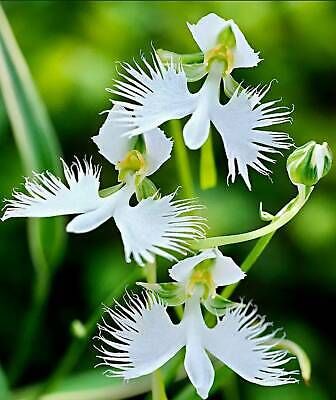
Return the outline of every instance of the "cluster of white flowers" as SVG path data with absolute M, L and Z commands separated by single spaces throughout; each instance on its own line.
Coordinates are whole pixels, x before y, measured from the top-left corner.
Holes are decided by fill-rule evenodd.
M 113 105 L 98 135 L 92 138 L 100 153 L 118 169 L 119 185 L 100 191 L 100 167 L 87 160 L 81 162 L 76 158 L 70 167 L 62 160 L 65 178 L 65 184 L 50 172 L 37 173 L 24 184 L 27 193 L 14 191 L 12 200 L 8 200 L 2 220 L 14 217 L 48 217 L 62 215 L 79 214 L 67 224 L 67 232 L 84 233 L 93 230 L 112 217 L 121 234 L 127 263 L 133 259 L 138 264 L 153 263 L 157 255 L 176 262 L 174 252 L 186 256 L 192 241 L 205 237 L 206 220 L 195 212 L 201 208 L 193 199 L 174 200 L 175 193 L 162 197 L 148 178 L 170 157 L 173 143 L 158 126 L 167 121 L 191 115 L 183 130 L 184 142 L 189 149 L 198 149 L 206 142 L 211 122 L 220 135 L 228 162 L 228 180 L 234 181 L 237 173 L 241 175 L 250 190 L 251 186 L 248 170 L 249 166 L 265 176 L 271 172 L 263 162 L 273 162 L 269 155 L 291 147 L 291 141 L 286 132 L 268 131 L 262 128 L 290 121 L 290 109 L 277 105 L 278 100 L 261 103 L 272 84 L 245 88 L 234 81 L 230 74 L 236 68 L 254 67 L 261 61 L 258 54 L 249 45 L 240 29 L 232 20 L 227 21 L 211 13 L 195 24 L 188 26 L 201 52 L 198 63 L 187 65 L 173 53 L 166 59 L 155 50 L 149 62 L 142 57 L 143 66 L 122 64 L 123 69 L 111 92 L 121 96 L 124 100 L 113 100 Z M 176 263 L 169 271 L 174 283 L 143 284 L 143 294 L 125 294 L 125 304 L 106 309 L 107 316 L 100 325 L 96 344 L 102 364 L 108 366 L 107 375 L 128 379 L 151 373 L 163 365 L 185 346 L 185 370 L 200 397 L 206 399 L 214 380 L 214 370 L 209 355 L 214 356 L 248 381 L 266 386 L 273 386 L 296 382 L 295 371 L 288 372 L 282 366 L 291 359 L 285 351 L 274 349 L 276 331 L 269 333 L 264 332 L 271 324 L 257 313 L 257 308 L 250 304 L 234 303 L 216 293 L 218 287 L 235 283 L 244 278 L 245 274 L 230 258 L 225 256 L 216 248 L 210 248 Z M 206 77 L 201 89 L 195 94 L 188 89 L 188 82 L 197 78 L 187 78 L 193 68 L 199 72 L 199 79 Z M 167 312 L 167 306 L 184 305 L 184 314 L 179 324 L 173 324 Z M 203 308 L 217 316 L 217 324 L 212 328 L 208 327 L 201 312 Z M 229 99 L 224 105 L 220 101 L 221 82 Z M 133 195 L 137 200 L 137 205 L 129 205 Z

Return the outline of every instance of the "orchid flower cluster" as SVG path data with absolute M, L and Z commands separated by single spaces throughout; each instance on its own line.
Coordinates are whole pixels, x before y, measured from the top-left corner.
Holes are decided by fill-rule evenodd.
M 218 359 L 247 381 L 265 386 L 275 386 L 297 382 L 296 371 L 288 371 L 282 366 L 292 359 L 285 350 L 276 348 L 283 337 L 276 338 L 278 331 L 267 331 L 271 325 L 252 303 L 234 302 L 218 293 L 218 288 L 239 282 L 246 275 L 237 264 L 218 249 L 220 245 L 254 239 L 272 233 L 295 215 L 307 200 L 315 185 L 330 169 L 332 159 L 328 145 L 310 142 L 294 151 L 288 159 L 287 168 L 291 180 L 298 190 L 298 195 L 274 216 L 260 209 L 262 220 L 270 222 L 265 227 L 245 234 L 206 239 L 207 220 L 197 212 L 203 208 L 195 199 L 175 200 L 176 192 L 163 197 L 150 178 L 171 156 L 173 142 L 160 127 L 165 122 L 190 116 L 183 129 L 184 144 L 192 150 L 201 148 L 206 143 L 211 123 L 220 134 L 228 163 L 228 183 L 240 175 L 250 191 L 249 167 L 266 176 L 271 173 L 265 162 L 274 163 L 271 155 L 292 147 L 292 142 L 287 133 L 263 128 L 290 122 L 292 109 L 278 105 L 278 100 L 262 102 L 272 84 L 247 87 L 237 83 L 231 75 L 234 69 L 254 67 L 261 61 L 259 54 L 252 49 L 239 28 L 232 20 L 225 20 L 211 13 L 188 27 L 200 50 L 198 53 L 181 55 L 170 51 L 154 50 L 149 61 L 142 55 L 142 65 L 124 63 L 110 92 L 118 95 L 97 136 L 92 138 L 99 151 L 118 170 L 118 185 L 100 190 L 100 166 L 94 165 L 91 159 L 81 161 L 76 157 L 70 166 L 62 160 L 65 182 L 50 172 L 35 173 L 23 183 L 27 192 L 14 191 L 12 199 L 6 202 L 3 220 L 15 217 L 47 217 L 76 214 L 66 227 L 67 232 L 85 233 L 97 228 L 112 217 L 123 241 L 126 262 L 133 260 L 140 266 L 155 265 L 157 255 L 176 263 L 168 270 L 173 282 L 159 283 L 152 281 L 140 283 L 142 293 L 125 293 L 124 303 L 104 308 L 106 314 L 99 325 L 96 346 L 100 363 L 107 367 L 106 376 L 130 379 L 153 373 L 185 347 L 184 367 L 187 375 L 201 398 L 206 399 L 213 384 L 215 373 L 211 358 Z M 178 324 L 173 323 L 166 308 L 183 306 L 183 314 Z M 205 78 L 199 92 L 192 93 L 187 84 Z M 206 312 L 216 316 L 215 326 L 209 328 L 205 316 Z M 224 104 L 220 101 L 222 84 L 228 101 Z M 185 257 L 178 262 L 176 254 Z

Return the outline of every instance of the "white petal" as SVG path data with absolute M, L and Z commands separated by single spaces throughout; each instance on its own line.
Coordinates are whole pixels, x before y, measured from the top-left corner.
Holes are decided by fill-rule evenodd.
M 99 346 L 95 346 L 99 353 L 98 357 L 102 360 L 100 364 L 110 368 L 104 373 L 109 376 L 113 376 L 122 377 L 128 379 L 134 378 L 151 373 L 163 365 L 179 351 L 184 344 L 182 333 L 179 325 L 175 326 L 171 321 L 167 313 L 165 308 L 153 294 L 146 292 L 141 296 L 135 295 L 129 295 L 125 296 L 125 306 L 119 304 L 113 308 L 106 308 L 106 312 L 113 322 L 113 327 L 103 317 L 103 323 L 99 326 Z
M 14 217 L 47 217 L 88 212 L 94 210 L 102 204 L 102 200 L 99 196 L 99 183 L 100 167 L 92 165 L 91 161 L 84 160 L 83 167 L 77 158 L 70 168 L 62 161 L 67 185 L 63 184 L 61 180 L 48 171 L 41 174 L 34 173 L 33 179 L 26 178 L 24 186 L 28 194 L 13 191 L 13 200 L 8 200 L 2 220 Z
M 275 101 L 260 104 L 261 100 L 269 90 L 270 85 L 261 88 L 245 89 L 241 91 L 237 90 L 233 96 L 227 104 L 223 106 L 219 105 L 212 110 L 212 121 L 222 137 L 228 160 L 228 164 L 229 170 L 228 179 L 234 182 L 236 175 L 236 168 L 243 178 L 249 189 L 251 189 L 248 173 L 248 165 L 263 175 L 268 175 L 271 171 L 263 164 L 262 160 L 273 162 L 273 160 L 263 153 L 275 153 L 280 152 L 279 149 L 288 149 L 291 145 L 288 134 L 281 132 L 263 131 L 260 128 L 291 121 L 290 115 L 291 111 L 286 107 L 274 107 Z
M 222 64 L 220 63 L 213 62 L 207 77 L 203 85 L 198 94 L 197 104 L 196 108 L 191 117 L 184 127 L 183 131 L 183 135 L 186 146 L 192 150 L 200 148 L 205 142 L 209 134 L 211 114 L 210 115 L 211 110 L 215 108 L 219 101 L 219 91 L 222 74 Z
M 236 40 L 236 47 L 234 53 L 234 68 L 245 67 L 253 67 L 257 65 L 260 60 L 258 54 L 260 53 L 255 53 L 248 43 L 240 30 L 233 20 L 226 20 L 220 17 L 212 13 L 203 17 L 195 24 L 187 24 L 192 34 L 194 39 L 204 54 L 216 46 L 219 33 L 227 26 L 231 26 L 233 32 Z
M 121 234 L 125 250 L 126 261 L 130 263 L 131 255 L 139 265 L 143 265 L 143 260 L 150 262 L 154 262 L 154 254 L 160 255 L 170 260 L 175 260 L 175 257 L 170 254 L 171 250 L 185 255 L 189 247 L 187 240 L 204 237 L 204 218 L 192 215 L 181 215 L 202 208 L 190 200 L 178 201 L 172 201 L 175 193 L 156 200 L 149 198 L 143 200 L 137 205 L 133 207 L 127 205 L 123 207 L 117 208 L 114 214 L 114 219 Z
M 66 228 L 67 232 L 74 233 L 85 233 L 94 230 L 114 215 L 118 207 L 125 207 L 129 202 L 130 198 L 134 192 L 133 187 L 126 185 L 125 186 L 107 197 L 101 199 L 100 205 L 97 209 L 82 214 L 76 217 L 68 224 Z
M 134 138 L 129 138 L 124 135 L 127 129 L 118 122 L 116 120 L 119 114 L 116 113 L 125 110 L 122 106 L 113 106 L 111 110 L 110 110 L 104 123 L 100 129 L 98 135 L 93 137 L 92 138 L 95 143 L 98 147 L 101 154 L 109 161 L 113 164 L 116 165 L 119 161 L 123 160 L 128 151 L 133 149 L 133 145 L 136 139 Z
M 198 394 L 202 399 L 206 399 L 213 384 L 214 380 L 214 369 L 210 360 L 204 349 L 200 346 L 192 344 L 187 344 L 185 357 L 184 364 L 185 369 L 190 380 L 194 387 L 195 387 Z
M 237 282 L 244 278 L 245 274 L 235 262 L 229 257 L 223 256 L 221 252 L 217 249 L 215 249 L 216 256 L 214 265 L 212 271 L 212 275 L 216 286 L 220 286 L 229 285 Z
M 153 66 L 143 59 L 147 72 L 137 64 L 134 68 L 128 64 L 122 64 L 126 73 L 119 73 L 127 82 L 117 81 L 111 92 L 120 95 L 126 99 L 125 101 L 115 101 L 112 103 L 124 106 L 127 110 L 120 111 L 118 119 L 126 129 L 129 136 L 137 135 L 152 130 L 168 120 L 181 118 L 191 113 L 195 108 L 195 104 L 197 96 L 190 93 L 187 86 L 187 80 L 184 72 L 182 68 L 177 68 L 172 64 L 167 67 L 163 65 L 158 56 L 154 52 L 153 57 Z
M 280 367 L 291 359 L 285 351 L 274 350 L 268 341 L 273 338 L 277 332 L 261 336 L 270 324 L 265 322 L 265 318 L 257 315 L 257 308 L 249 305 L 233 308 L 229 308 L 223 319 L 219 322 L 215 328 L 207 330 L 204 340 L 204 343 L 207 350 L 224 363 L 239 375 L 250 382 L 265 386 L 274 386 L 297 382 L 291 375 L 296 373 L 296 371 L 288 372 Z
M 144 134 L 144 139 L 146 147 L 146 171 L 145 175 L 148 176 L 152 174 L 161 167 L 160 166 L 170 158 L 173 145 L 173 141 L 165 136 L 164 132 L 160 129 L 156 128 Z
M 208 249 L 203 251 L 199 255 L 189 257 L 182 260 L 177 263 L 171 268 L 169 270 L 169 274 L 171 278 L 178 282 L 186 282 L 194 267 L 203 261 L 207 259 L 212 259 L 216 257 L 216 253 L 215 253 L 214 249 Z

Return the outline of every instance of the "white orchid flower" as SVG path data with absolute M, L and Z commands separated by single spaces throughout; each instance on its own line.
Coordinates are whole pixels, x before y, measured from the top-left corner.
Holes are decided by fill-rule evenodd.
M 225 105 L 220 104 L 219 94 L 224 64 L 214 52 L 209 65 L 208 75 L 201 89 L 196 93 L 191 93 L 188 88 L 186 75 L 181 66 L 177 68 L 173 62 L 164 65 L 155 52 L 152 57 L 152 65 L 143 57 L 145 69 L 136 63 L 134 67 L 127 63 L 123 64 L 124 72 L 118 72 L 124 80 L 116 80 L 115 85 L 111 92 L 121 96 L 126 100 L 114 100 L 113 103 L 125 108 L 118 111 L 119 116 L 118 120 L 126 130 L 126 135 L 131 137 L 154 129 L 169 120 L 182 118 L 191 114 L 191 117 L 184 127 L 183 134 L 186 145 L 191 149 L 198 149 L 204 144 L 208 136 L 211 122 L 221 136 L 228 160 L 228 180 L 235 181 L 237 170 L 250 190 L 251 188 L 248 172 L 248 166 L 266 176 L 271 172 L 262 161 L 274 162 L 265 154 L 277 152 L 290 147 L 289 136 L 284 132 L 265 131 L 261 128 L 290 121 L 290 110 L 286 107 L 275 106 L 278 101 L 261 102 L 271 85 L 260 87 L 243 89 L 239 86 Z M 235 46 L 232 50 L 232 57 L 230 69 L 234 68 L 255 66 L 259 61 L 258 54 L 254 53 L 234 21 L 226 21 L 212 13 L 202 19 L 195 25 L 188 25 L 201 50 L 208 53 L 215 45 L 219 31 L 230 25 L 235 38 Z
M 234 261 L 229 257 L 223 255 L 216 247 L 212 249 L 207 249 L 201 252 L 197 255 L 186 258 L 176 263 L 173 267 L 169 269 L 169 273 L 170 277 L 181 284 L 188 285 L 191 280 L 193 280 L 193 273 L 196 267 L 202 264 L 204 265 L 204 261 L 211 261 L 207 263 L 203 269 L 205 271 L 209 274 L 212 281 L 213 289 L 221 286 L 233 284 L 243 279 L 246 275 Z
M 70 167 L 62 160 L 64 170 L 65 184 L 57 177 L 48 171 L 40 174 L 35 173 L 32 179 L 26 178 L 25 185 L 26 193 L 13 191 L 13 199 L 7 201 L 2 221 L 15 217 L 50 217 L 62 215 L 79 214 L 68 223 L 66 230 L 73 233 L 85 233 L 93 230 L 112 217 L 120 231 L 124 246 L 126 261 L 130 262 L 132 257 L 140 265 L 154 261 L 154 255 L 159 255 L 171 260 L 177 260 L 169 251 L 174 251 L 185 255 L 188 248 L 188 240 L 203 237 L 204 218 L 185 214 L 201 208 L 191 200 L 173 200 L 174 193 L 158 199 L 154 196 L 144 199 L 134 206 L 130 206 L 129 202 L 135 191 L 135 180 L 136 174 L 150 175 L 160 167 L 170 156 L 172 144 L 159 129 L 144 134 L 145 152 L 133 154 L 134 139 L 130 140 L 122 136 L 122 131 L 115 130 L 113 119 L 114 110 L 111 110 L 101 130 L 94 140 L 98 145 L 101 153 L 112 163 L 125 172 L 125 185 L 103 198 L 99 193 L 101 168 L 85 160 L 81 163 L 77 157 Z
M 201 398 L 206 399 L 214 381 L 214 371 L 209 354 L 221 361 L 243 378 L 250 382 L 265 386 L 274 386 L 297 382 L 292 376 L 297 371 L 287 372 L 281 366 L 289 361 L 286 351 L 274 350 L 276 331 L 262 335 L 271 324 L 257 314 L 257 307 L 248 304 L 233 308 L 228 308 L 223 318 L 219 320 L 214 328 L 208 328 L 204 321 L 200 305 L 200 295 L 196 292 L 186 300 L 182 322 L 176 325 L 170 319 L 164 303 L 152 292 L 146 292 L 141 296 L 128 294 L 125 298 L 126 306 L 117 304 L 115 308 L 105 308 L 106 313 L 113 320 L 113 327 L 104 316 L 103 322 L 99 327 L 98 346 L 100 364 L 108 367 L 104 374 L 111 377 L 121 377 L 127 380 L 151 373 L 163 365 L 185 346 L 186 350 L 184 364 L 187 375 Z

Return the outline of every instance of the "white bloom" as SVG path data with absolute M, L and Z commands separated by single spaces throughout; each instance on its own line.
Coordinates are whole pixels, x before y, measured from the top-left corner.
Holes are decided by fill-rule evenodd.
M 188 240 L 204 237 L 204 219 L 198 216 L 185 214 L 201 208 L 191 200 L 173 200 L 174 193 L 158 199 L 153 196 L 143 200 L 133 207 L 128 203 L 135 192 L 135 176 L 139 171 L 127 175 L 126 182 L 120 189 L 105 197 L 99 196 L 100 176 L 100 168 L 85 160 L 82 164 L 77 158 L 70 167 L 62 160 L 66 185 L 57 177 L 48 171 L 41 174 L 34 173 L 34 177 L 25 181 L 26 193 L 14 191 L 12 200 L 8 200 L 2 220 L 17 217 L 49 217 L 63 215 L 80 214 L 70 221 L 65 229 L 69 232 L 82 233 L 91 231 L 112 217 L 120 231 L 124 245 L 126 261 L 130 263 L 131 257 L 142 266 L 144 261 L 153 263 L 155 253 L 171 260 L 175 260 L 174 256 L 169 252 L 174 251 L 185 255 L 188 248 Z M 155 132 L 149 132 L 144 135 L 146 150 L 143 155 L 144 163 L 141 174 L 148 176 L 158 169 L 170 156 L 172 145 L 171 141 L 167 139 L 161 130 L 156 128 Z M 94 139 L 98 145 L 102 154 L 114 164 L 118 164 L 132 148 L 132 140 L 122 137 L 121 131 L 110 131 L 112 137 L 108 137 L 109 129 L 114 127 L 111 116 L 114 111 L 112 110 L 100 132 Z
M 118 106 L 114 106 L 109 112 L 105 121 L 100 130 L 98 135 L 92 138 L 95 143 L 98 147 L 100 153 L 109 161 L 116 166 L 119 162 L 123 160 L 128 152 L 132 149 L 137 138 L 130 138 L 125 136 L 127 130 L 115 121 L 120 112 L 125 112 L 125 108 Z M 145 164 L 144 168 L 141 172 L 143 176 L 148 176 L 152 174 L 160 168 L 160 166 L 170 158 L 173 145 L 172 140 L 166 137 L 164 133 L 161 129 L 155 128 L 148 131 L 142 135 L 146 150 L 144 154 Z
M 132 137 L 154 129 L 166 121 L 192 115 L 183 130 L 184 141 L 190 149 L 198 149 L 204 144 L 208 136 L 211 121 L 221 135 L 228 160 L 229 168 L 228 180 L 235 181 L 236 171 L 242 176 L 247 186 L 251 189 L 248 173 L 248 166 L 265 175 L 271 172 L 261 161 L 274 161 L 265 154 L 279 152 L 279 149 L 286 149 L 290 147 L 288 134 L 281 132 L 265 131 L 261 128 L 290 121 L 291 110 L 285 107 L 274 106 L 278 101 L 260 102 L 270 89 L 270 85 L 255 88 L 237 89 L 230 100 L 224 105 L 220 104 L 219 93 L 223 70 L 223 62 L 216 60 L 212 61 L 207 78 L 199 92 L 191 93 L 188 88 L 186 75 L 181 67 L 177 67 L 172 63 L 165 67 L 155 52 L 152 57 L 152 65 L 143 58 L 145 68 L 140 67 L 136 62 L 135 67 L 123 63 L 124 73 L 119 73 L 125 81 L 117 80 L 111 92 L 122 96 L 125 100 L 112 102 L 125 108 L 118 111 L 118 121 L 126 131 L 125 135 Z M 205 52 L 213 46 L 218 34 L 225 26 L 230 25 L 235 36 L 236 44 L 234 51 L 234 67 L 251 67 L 257 64 L 259 59 L 248 44 L 243 35 L 233 21 L 226 21 L 213 14 L 203 17 L 196 25 L 188 25 L 201 50 Z
M 216 248 L 212 249 L 208 249 L 195 256 L 189 257 L 182 260 L 175 264 L 169 271 L 170 277 L 176 281 L 182 283 L 187 284 L 195 267 L 205 260 L 213 260 L 213 264 L 211 266 L 211 275 L 216 288 L 220 286 L 229 285 L 237 282 L 244 278 L 245 274 L 235 262 L 229 257 L 225 256 Z
M 106 375 L 130 379 L 151 373 L 159 368 L 175 355 L 182 347 L 186 347 L 184 365 L 188 376 L 201 398 L 206 399 L 214 380 L 214 369 L 210 360 L 209 354 L 220 360 L 239 375 L 250 382 L 265 386 L 274 386 L 297 382 L 291 375 L 297 371 L 287 372 L 281 366 L 291 359 L 285 351 L 274 350 L 269 341 L 275 337 L 277 331 L 267 334 L 263 333 L 272 324 L 265 322 L 265 317 L 258 316 L 256 307 L 250 304 L 228 309 L 223 318 L 218 320 L 217 325 L 213 328 L 208 328 L 204 321 L 200 306 L 200 297 L 196 294 L 186 301 L 183 319 L 178 325 L 172 323 L 166 311 L 165 305 L 152 293 L 146 293 L 142 296 L 134 295 L 125 297 L 126 306 L 118 305 L 114 308 L 105 308 L 106 312 L 113 322 L 113 326 L 104 318 L 102 323 L 99 327 L 98 345 L 100 364 L 108 367 Z
M 233 68 L 244 68 L 256 66 L 261 60 L 259 57 L 259 53 L 255 53 L 236 24 L 233 20 L 226 20 L 213 13 L 211 13 L 201 18 L 196 24 L 191 24 L 187 23 L 188 27 L 192 34 L 194 39 L 201 50 L 205 54 L 216 46 L 219 34 L 227 27 L 231 27 L 233 33 L 235 38 L 236 44 L 235 48 L 233 50 L 234 55 L 233 60 Z

